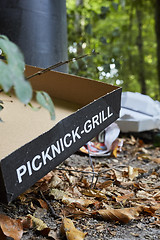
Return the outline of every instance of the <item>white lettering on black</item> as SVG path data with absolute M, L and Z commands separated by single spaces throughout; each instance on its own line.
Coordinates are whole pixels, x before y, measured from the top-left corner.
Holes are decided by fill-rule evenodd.
M 49 154 L 50 147 L 48 147 L 45 153 L 43 150 L 42 155 L 42 157 L 44 165 L 46 165 L 47 161 L 45 160 L 49 159 L 51 161 L 53 159 Z
M 34 171 L 38 171 L 42 166 L 42 162 L 38 162 L 40 163 L 36 166 L 36 160 L 37 160 L 41 159 L 40 155 L 38 155 L 34 157 L 32 161 L 32 168 Z
M 75 143 L 81 139 L 82 138 L 82 134 L 88 134 L 94 129 L 103 123 L 109 118 L 113 116 L 113 111 L 112 113 L 110 107 L 105 108 L 107 109 L 101 111 L 85 121 L 81 130 L 79 125 L 74 129 L 67 133 L 53 144 L 43 151 L 37 155 L 33 157 L 34 158 L 26 162 L 26 165 L 22 165 L 16 169 L 17 177 L 19 183 L 23 183 L 23 178 L 25 175 L 32 176 L 35 171 L 39 171 L 43 166 L 47 165 L 48 161 L 51 161 L 63 152 L 66 150 L 64 149 L 71 147 L 71 145 Z
M 20 166 L 20 167 L 16 169 L 18 180 L 19 183 L 23 182 L 22 181 L 22 177 L 27 171 L 27 167 L 24 165 Z
M 56 142 L 57 145 L 55 147 L 54 143 L 53 145 L 51 145 L 52 154 L 54 159 L 56 156 L 56 152 L 58 154 L 62 153 L 61 152 L 59 141 Z
M 71 146 L 72 142 L 73 141 L 69 138 L 71 138 L 71 134 L 69 133 L 65 135 L 64 138 L 64 146 L 67 147 L 67 148 Z M 67 138 L 69 139 L 69 142 L 66 141 L 68 141 Z

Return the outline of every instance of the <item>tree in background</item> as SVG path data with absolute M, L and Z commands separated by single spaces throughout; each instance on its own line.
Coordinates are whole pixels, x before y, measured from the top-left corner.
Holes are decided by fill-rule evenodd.
M 90 53 L 94 48 L 99 54 L 81 60 L 81 61 L 70 64 L 70 73 L 93 78 L 105 82 L 122 86 L 124 91 L 128 90 L 135 92 L 135 91 L 147 94 L 154 98 L 158 98 L 159 90 L 158 92 L 157 58 L 156 51 L 157 43 L 155 31 L 155 1 L 147 0 L 112 0 L 108 1 L 104 0 L 67 0 L 68 28 L 69 57 L 73 57 L 80 54 Z
M 157 64 L 158 80 L 159 94 L 160 96 L 160 2 L 157 0 L 155 2 L 155 28 L 157 43 Z

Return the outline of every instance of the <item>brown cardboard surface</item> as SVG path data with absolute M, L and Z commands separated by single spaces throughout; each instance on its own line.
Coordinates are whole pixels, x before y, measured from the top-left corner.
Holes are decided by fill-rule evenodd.
M 42 90 L 42 86 L 43 86 L 43 90 L 49 92 L 50 96 L 76 103 L 83 105 L 83 106 L 86 105 L 100 97 L 107 94 L 116 89 L 118 89 L 118 87 L 114 86 L 104 83 L 89 79 L 68 74 L 61 73 L 53 71 L 51 71 L 46 73 L 39 76 L 37 76 L 31 79 L 31 82 L 34 89 L 38 90 Z M 34 73 L 42 69 L 35 68 L 31 66 L 26 66 L 26 73 L 25 71 L 26 76 L 29 76 Z M 43 83 L 46 82 L 46 85 Z
M 1 112 L 1 117 L 4 122 L 0 124 L 1 141 L 0 142 L 0 159 L 4 158 L 9 154 L 22 146 L 28 142 L 52 128 L 54 125 L 62 119 L 68 116 L 74 112 L 80 107 L 78 104 L 70 103 L 66 101 L 58 99 L 54 99 L 54 102 L 56 118 L 53 122 L 50 118 L 49 112 L 45 109 L 41 107 L 41 108 L 35 111 L 30 106 L 26 106 L 23 104 L 13 95 L 9 97 L 3 93 L 1 93 L 1 99 L 4 103 L 4 108 Z M 34 100 L 30 103 L 36 108 L 40 107 L 39 106 Z
M 110 85 L 88 79 L 67 74 L 64 74 L 57 72 L 50 71 L 50 72 L 35 77 L 31 79 L 31 83 L 34 89 L 38 90 L 42 90 L 48 92 L 52 98 L 54 103 L 55 109 L 56 119 L 52 121 L 47 110 L 41 107 L 39 110 L 35 111 L 30 106 L 26 106 L 19 102 L 16 97 L 12 94 L 10 97 L 2 93 L 1 94 L 1 99 L 4 103 L 4 108 L 1 112 L 1 117 L 4 122 L 0 126 L 1 138 L 0 149 L 0 159 L 5 157 L 17 149 L 50 129 L 57 123 L 64 118 L 76 111 L 83 106 L 87 104 L 101 96 L 115 89 L 117 87 Z M 25 74 L 28 76 L 42 69 L 30 66 L 26 66 L 26 70 Z M 35 100 L 32 100 L 31 103 L 35 109 L 39 107 Z
M 34 111 L 30 106 L 22 104 L 14 95 L 8 96 L 1 92 L 0 98 L 4 103 L 4 109 L 0 112 L 0 116 L 4 122 L 0 124 L 0 132 L 1 136 L 0 147 L 0 188 L 2 193 L 0 197 L 0 201 L 5 202 L 10 202 L 30 187 L 41 178 L 78 150 L 82 146 L 106 127 L 113 122 L 119 117 L 121 92 L 121 88 L 114 86 L 89 79 L 52 71 L 35 77 L 31 79 L 31 83 L 34 90 L 39 90 L 46 91 L 52 97 L 55 107 L 56 120 L 52 122 L 48 111 L 41 107 L 38 111 Z M 40 70 L 36 67 L 26 66 L 26 70 L 25 75 L 28 76 Z M 30 104 L 35 108 L 40 106 L 33 99 Z

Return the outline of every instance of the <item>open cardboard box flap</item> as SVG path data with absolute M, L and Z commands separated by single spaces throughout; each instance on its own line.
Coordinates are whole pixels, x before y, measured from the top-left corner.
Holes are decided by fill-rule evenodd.
M 0 149 L 0 182 L 1 192 L 0 201 L 6 202 L 10 202 L 63 161 L 72 154 L 76 152 L 78 149 L 119 117 L 121 99 L 121 88 L 100 82 L 72 75 L 60 73 L 55 71 L 51 71 L 39 76 L 33 77 L 30 81 L 34 90 L 41 90 L 45 91 L 52 97 L 55 107 L 56 120 L 52 121 L 47 110 L 40 108 L 34 99 L 30 102 L 37 111 L 33 110 L 30 106 L 26 106 L 19 102 L 14 95 L 8 96 L 1 93 L 1 99 L 4 103 L 4 108 L 1 112 L 1 117 L 4 122 L 0 124 L 1 138 Z M 26 66 L 25 76 L 29 76 L 42 69 L 30 66 Z

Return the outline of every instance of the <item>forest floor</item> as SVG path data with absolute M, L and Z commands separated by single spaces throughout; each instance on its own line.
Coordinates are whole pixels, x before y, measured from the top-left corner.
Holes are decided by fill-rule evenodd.
M 0 204 L 0 239 L 30 240 L 65 239 L 71 240 L 75 239 L 79 240 L 104 239 L 121 240 L 148 239 L 152 240 L 160 239 L 160 147 L 155 147 L 150 143 L 146 144 L 138 138 L 131 137 L 129 138 L 124 138 L 124 143 L 121 152 L 107 157 L 92 158 L 95 174 L 93 179 L 92 169 L 89 163 L 89 157 L 85 155 L 74 154 L 63 162 L 57 169 L 51 172 L 11 203 L 8 205 Z

